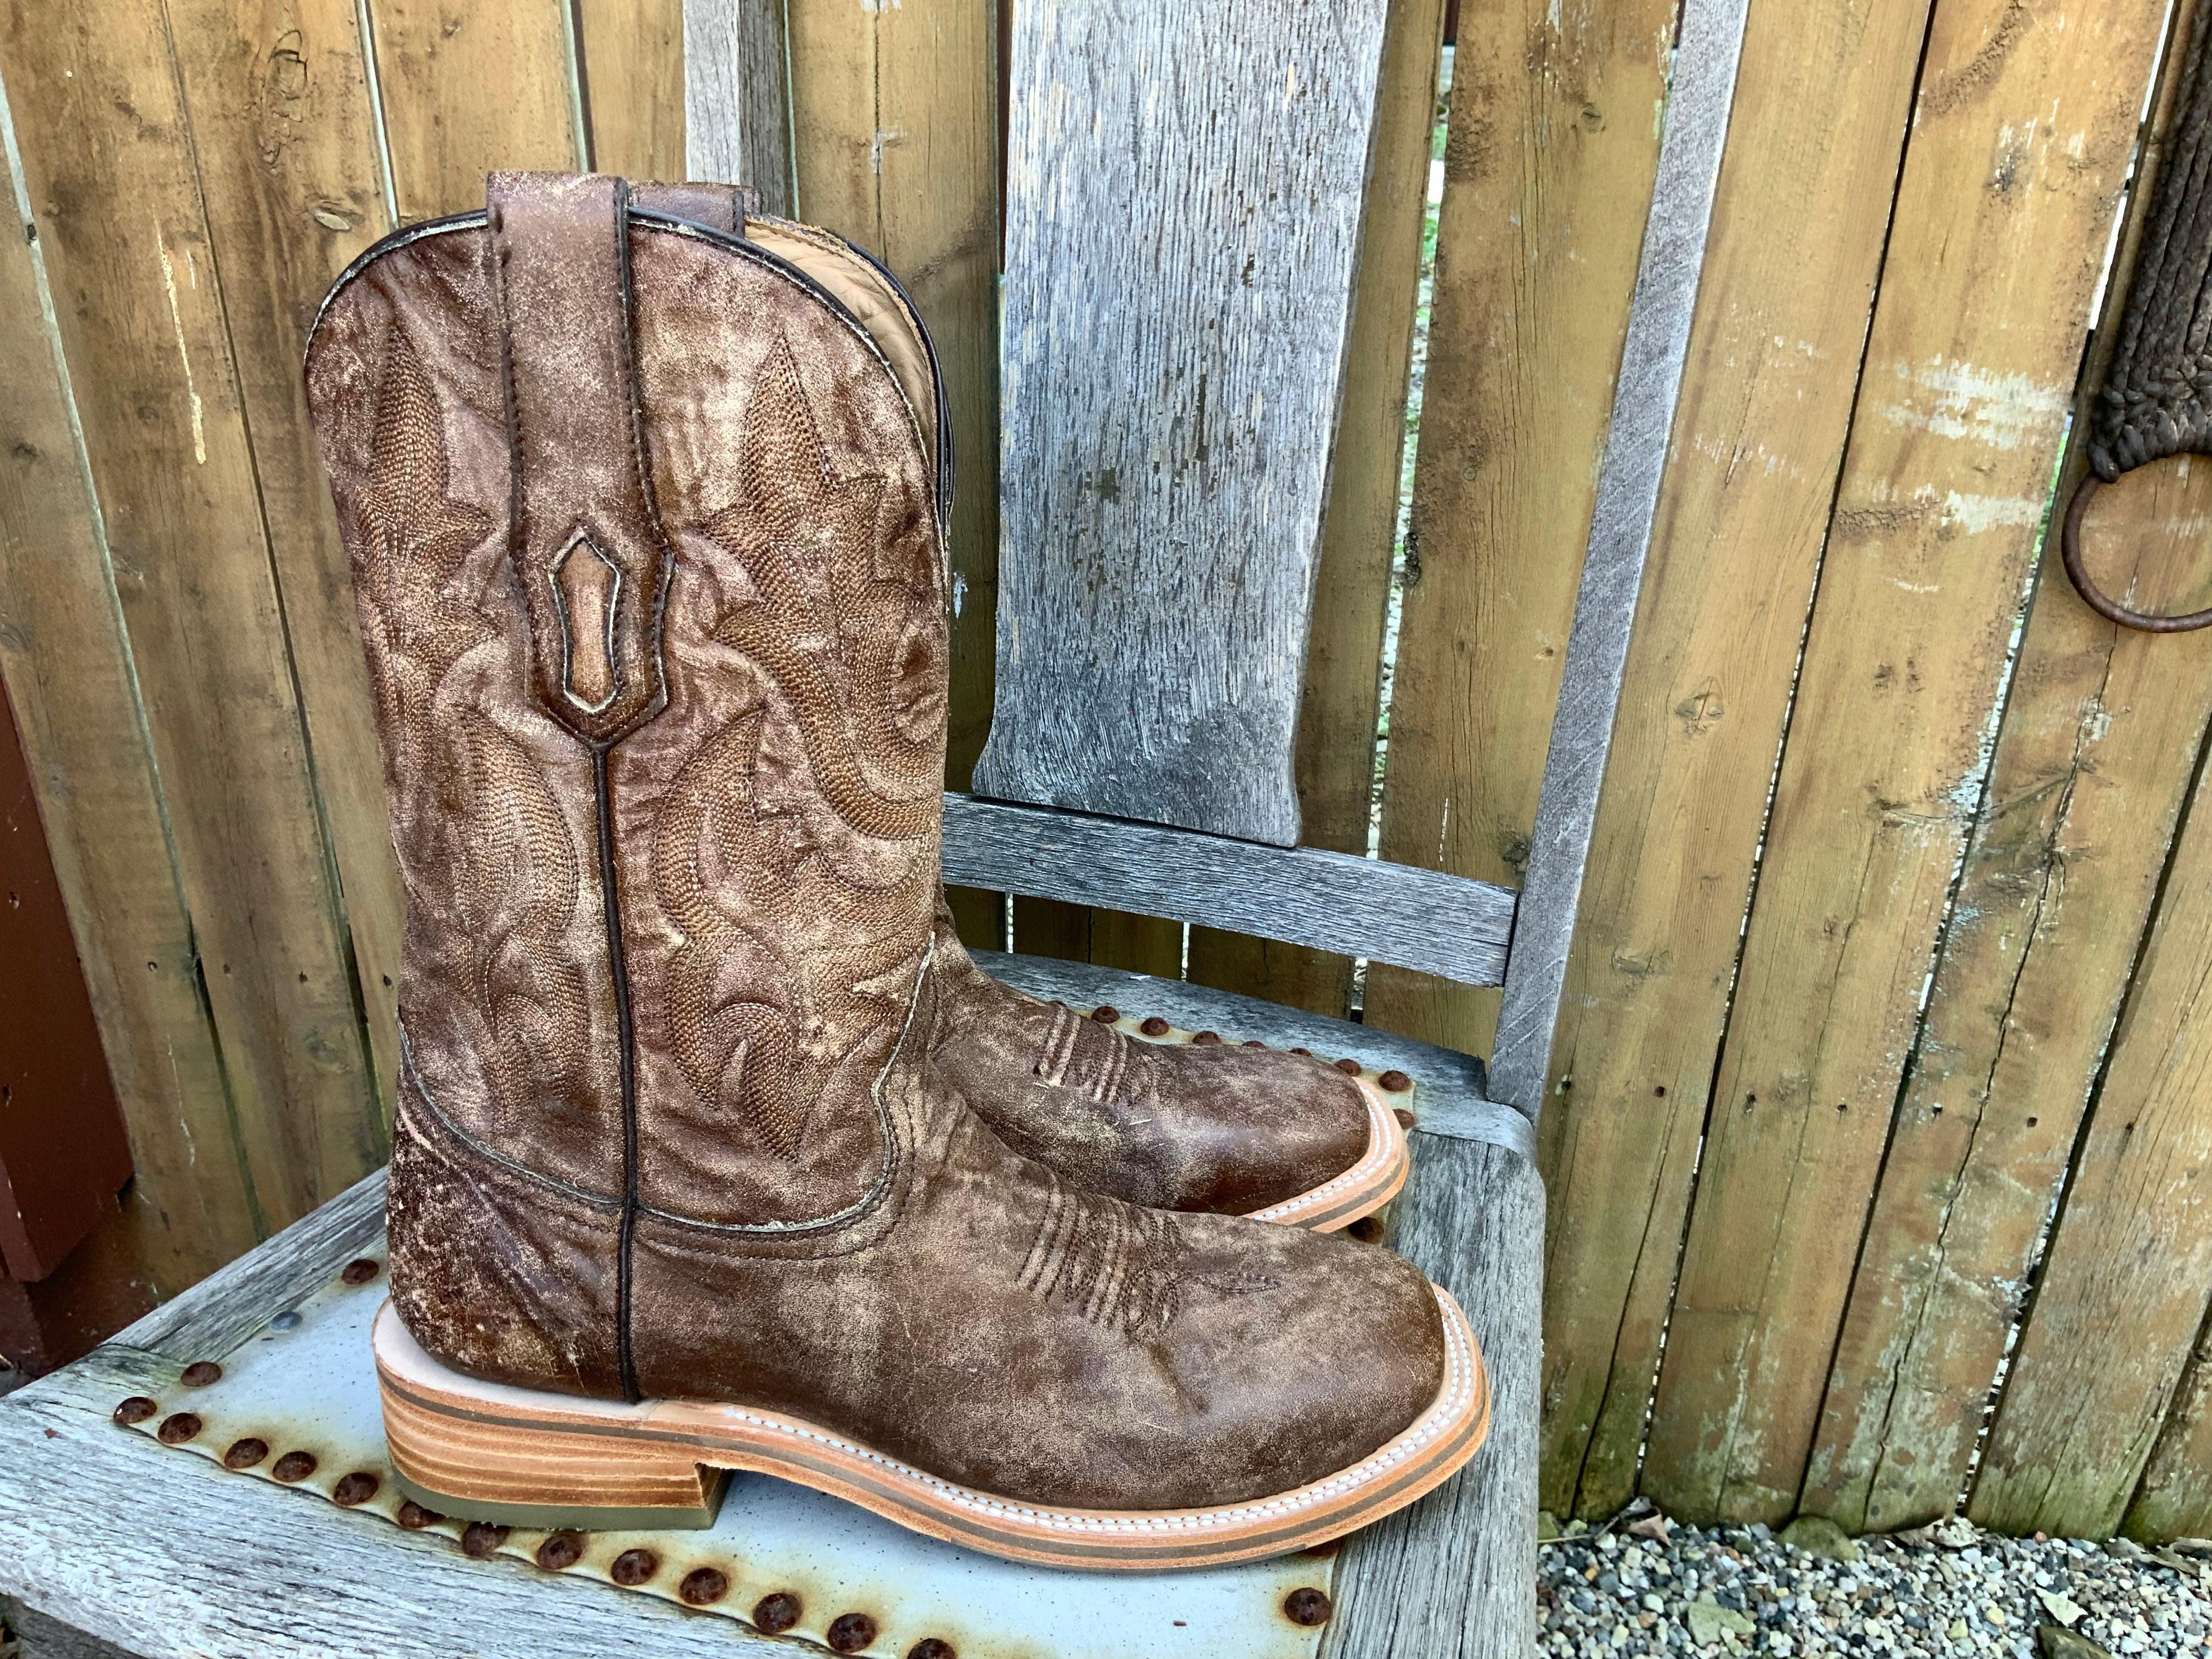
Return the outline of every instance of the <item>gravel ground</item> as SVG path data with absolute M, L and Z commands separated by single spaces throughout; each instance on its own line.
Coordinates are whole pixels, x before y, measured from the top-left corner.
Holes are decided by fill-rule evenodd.
M 1620 1655 L 2004 1656 L 2008 1659 L 2097 1659 L 2105 1655 L 2192 1659 L 2212 1654 L 2212 1544 L 2194 1540 L 2154 1553 L 2130 1544 L 2014 1539 L 1983 1533 L 1960 1519 L 1891 1536 L 1850 1540 L 1827 1522 L 1797 1522 L 1779 1537 L 1763 1526 L 1704 1529 L 1670 1526 L 1655 1512 L 1632 1510 L 1600 1528 L 1545 1526 L 1537 1591 L 1544 1659 L 1612 1659 Z

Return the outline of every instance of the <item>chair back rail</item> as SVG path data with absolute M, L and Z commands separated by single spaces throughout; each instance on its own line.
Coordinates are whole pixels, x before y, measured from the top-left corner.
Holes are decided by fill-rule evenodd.
M 1292 757 L 1334 430 L 1343 379 L 1367 160 L 1377 96 L 1388 0 L 1185 0 L 1173 6 L 1061 0 L 1014 7 L 1011 24 L 1001 378 L 1002 473 L 994 720 L 974 781 L 977 794 L 1176 825 L 1287 846 L 1299 838 Z
M 1514 895 L 1504 888 L 1450 874 L 1309 848 L 1280 848 L 1164 826 L 947 794 L 944 849 L 945 880 L 956 884 L 1138 912 L 1368 958 L 1476 986 L 1501 982 L 1514 914 Z
M 1741 49 L 1748 0 L 1688 0 L 1684 7 L 1656 176 L 1594 511 L 1490 1063 L 1491 1097 L 1534 1115 L 1542 1104 L 1585 871 L 1676 410 Z

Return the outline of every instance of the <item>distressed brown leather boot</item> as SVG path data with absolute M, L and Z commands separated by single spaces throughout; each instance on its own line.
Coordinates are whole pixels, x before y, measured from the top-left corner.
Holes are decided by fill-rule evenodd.
M 374 1331 L 389 1445 L 410 1495 L 442 1513 L 538 1526 L 704 1523 L 720 1469 L 760 1470 L 842 1496 L 912 1528 L 995 1553 L 1067 1565 L 1159 1566 L 1233 1560 L 1332 1538 L 1414 1498 L 1469 1457 L 1487 1425 L 1487 1383 L 1466 1322 L 1448 1297 L 1386 1251 L 1238 1218 L 1145 1210 L 1084 1189 L 1003 1144 L 937 1062 L 957 1004 L 933 939 L 947 659 L 940 499 L 923 426 L 896 369 L 848 307 L 767 246 L 631 207 L 618 179 L 497 174 L 487 213 L 412 227 L 378 244 L 333 289 L 310 341 L 308 392 L 353 566 L 407 899 L 401 1075 L 389 1200 L 392 1297 Z
M 1382 1207 L 1401 1188 L 1408 1171 L 1408 1144 L 1396 1108 L 1408 1099 L 1405 1078 L 1237 1042 L 1234 1034 L 1179 1031 L 1138 1010 L 1076 1009 L 1031 997 L 990 977 L 969 958 L 940 901 L 935 921 L 939 963 L 950 972 L 948 1030 L 936 1056 L 941 1071 L 1008 1145 L 1088 1189 L 1151 1207 L 1237 1214 L 1322 1231 L 1340 1229 Z M 941 374 L 927 331 L 905 290 L 878 262 L 832 233 L 759 214 L 757 197 L 741 186 L 694 183 L 635 186 L 637 204 L 750 239 L 796 264 L 838 297 L 868 331 L 916 410 L 938 479 L 939 506 L 948 513 L 954 470 Z

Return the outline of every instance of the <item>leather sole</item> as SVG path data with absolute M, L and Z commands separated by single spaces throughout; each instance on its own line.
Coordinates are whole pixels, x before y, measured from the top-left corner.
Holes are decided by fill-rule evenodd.
M 1307 1486 L 1265 1498 L 1190 1511 L 1120 1511 L 1054 1508 L 999 1498 L 943 1480 L 800 1418 L 740 1406 L 681 1401 L 602 1401 L 483 1382 L 447 1368 L 422 1351 L 387 1302 L 376 1316 L 373 1340 L 388 1444 L 402 1488 L 420 1504 L 446 1516 L 538 1528 L 641 1528 L 711 1525 L 725 1470 L 766 1474 L 836 1496 L 915 1531 L 997 1556 L 1068 1568 L 1156 1570 L 1218 1565 L 1279 1553 L 1331 1540 L 1408 1504 L 1444 1481 L 1476 1452 L 1486 1434 L 1492 1402 L 1488 1376 L 1474 1338 L 1455 1301 L 1436 1290 L 1446 1338 L 1447 1372 L 1437 1399 L 1404 1431 L 1360 1462 Z
M 1376 1079 L 1363 1073 L 1352 1079 L 1361 1091 L 1369 1115 L 1369 1143 L 1360 1159 L 1336 1176 L 1304 1193 L 1248 1213 L 1249 1218 L 1324 1232 L 1340 1230 L 1383 1207 L 1402 1189 L 1410 1170 L 1410 1148 L 1405 1131 Z

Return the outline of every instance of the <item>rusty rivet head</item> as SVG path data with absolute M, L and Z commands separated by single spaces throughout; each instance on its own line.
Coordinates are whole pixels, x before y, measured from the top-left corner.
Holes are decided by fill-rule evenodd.
M 1412 1088 L 1412 1079 L 1401 1070 L 1392 1069 L 1382 1073 L 1378 1080 L 1381 1085 L 1385 1091 L 1392 1092 L 1403 1092 Z
M 1356 1076 L 1363 1070 L 1362 1066 L 1357 1059 L 1350 1057 L 1340 1058 L 1334 1063 L 1335 1069 L 1347 1075 Z
M 640 1586 L 653 1578 L 659 1570 L 659 1559 L 654 1551 L 641 1548 L 633 1548 L 623 1552 L 616 1558 L 610 1569 L 610 1577 L 615 1583 L 627 1587 Z
M 420 1530 L 434 1525 L 444 1518 L 440 1513 L 428 1510 L 411 1499 L 403 1500 L 397 1516 L 398 1522 L 404 1529 Z
M 1155 1037 L 1166 1035 L 1171 1028 L 1166 1019 L 1158 1016 L 1148 1017 L 1141 1022 L 1139 1029 L 1144 1035 Z
M 234 1442 L 224 1451 L 222 1461 L 226 1467 L 235 1471 L 256 1467 L 268 1455 L 269 1449 L 266 1442 L 258 1437 L 246 1437 Z
M 1209 1030 L 1194 1033 L 1190 1040 L 1194 1044 L 1218 1045 L 1224 1041 L 1218 1033 Z
M 797 1624 L 802 1613 L 802 1603 L 798 1596 L 789 1592 L 778 1591 L 762 1598 L 754 1607 L 751 1622 L 763 1632 L 774 1634 L 788 1631 Z
M 678 1593 L 682 1601 L 690 1605 L 706 1606 L 720 1601 L 729 1591 L 729 1581 L 726 1573 L 714 1567 L 702 1566 L 687 1574 L 679 1585 Z
M 218 1382 L 223 1374 L 220 1364 L 206 1360 L 186 1365 L 179 1379 L 185 1387 L 204 1388 Z
M 319 1462 L 311 1453 L 295 1449 L 284 1454 L 277 1459 L 270 1472 L 273 1478 L 282 1483 L 293 1484 L 305 1480 L 315 1473 Z
M 1090 1018 L 1096 1022 L 1105 1024 L 1110 1024 L 1118 1021 L 1121 1017 L 1119 1011 L 1109 1005 L 1102 1004 L 1093 1011 Z
M 584 1542 L 580 1534 L 572 1529 L 552 1533 L 542 1541 L 535 1552 L 535 1559 L 538 1565 L 549 1571 L 561 1571 L 574 1565 L 581 1558 L 584 1552 Z
M 842 1653 L 854 1653 L 861 1651 L 874 1642 L 878 1628 L 876 1622 L 871 1616 L 857 1612 L 849 1612 L 840 1615 L 830 1624 L 827 1633 L 828 1644 L 833 1650 Z
M 159 1409 L 158 1403 L 151 1398 L 141 1395 L 126 1397 L 118 1404 L 112 1413 L 114 1421 L 123 1425 L 133 1425 L 143 1422 L 152 1417 Z
M 1267 1045 L 1263 1042 L 1255 1039 L 1243 1041 L 1242 1046 L 1249 1048 L 1265 1048 Z
M 908 1650 L 905 1659 L 957 1659 L 957 1651 L 951 1644 L 939 1638 L 927 1637 L 915 1643 Z
M 380 1270 L 380 1263 L 374 1259 L 363 1257 L 349 1261 L 342 1271 L 340 1277 L 345 1285 L 357 1286 L 365 1284 L 377 1277 Z
M 1293 1590 L 1285 1597 L 1283 1607 L 1285 1616 L 1297 1625 L 1309 1627 L 1318 1626 L 1327 1622 L 1332 1613 L 1332 1605 L 1326 1593 L 1316 1588 L 1303 1587 Z
M 464 1531 L 460 1543 L 465 1553 L 477 1559 L 488 1558 L 495 1553 L 509 1534 L 510 1528 L 489 1522 L 477 1521 L 469 1523 Z
M 1345 1230 L 1346 1237 L 1364 1243 L 1373 1243 L 1380 1241 L 1383 1234 L 1383 1225 L 1378 1218 L 1370 1215 L 1355 1219 Z
M 190 1412 L 180 1412 L 166 1418 L 157 1430 L 157 1437 L 162 1443 L 174 1445 L 184 1443 L 196 1437 L 203 1428 L 202 1419 Z
M 1403 1108 L 1394 1109 L 1394 1115 L 1401 1128 L 1410 1129 L 1415 1127 L 1416 1120 L 1413 1113 Z
M 335 1485 L 332 1494 L 333 1501 L 341 1507 L 353 1507 L 369 1501 L 380 1490 L 380 1481 L 378 1476 L 367 1471 L 354 1471 L 342 1476 Z
M 1309 1048 L 1302 1047 L 1292 1047 L 1287 1051 L 1293 1054 L 1309 1058 L 1312 1057 L 1312 1051 Z

